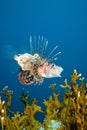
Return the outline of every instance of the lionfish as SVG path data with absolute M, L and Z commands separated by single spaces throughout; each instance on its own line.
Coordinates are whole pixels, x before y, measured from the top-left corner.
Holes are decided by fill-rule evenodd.
M 61 77 L 61 73 L 63 70 L 64 69 L 60 66 L 55 65 L 57 64 L 51 63 L 56 60 L 57 60 L 57 56 L 62 52 L 57 52 L 56 54 L 52 56 L 52 55 L 58 47 L 59 46 L 55 46 L 46 58 L 44 58 L 44 55 L 46 51 L 48 43 L 48 41 L 46 38 L 45 40 L 43 36 L 38 36 L 37 40 L 35 35 L 33 38 L 31 35 L 30 38 L 30 51 L 31 51 L 30 53 L 18 54 L 14 56 L 14 60 L 16 60 L 21 69 L 20 73 L 18 74 L 18 78 L 19 80 L 22 84 L 29 85 L 36 82 L 37 83 L 42 83 L 44 80 L 44 78 L 50 78 L 57 77 Z

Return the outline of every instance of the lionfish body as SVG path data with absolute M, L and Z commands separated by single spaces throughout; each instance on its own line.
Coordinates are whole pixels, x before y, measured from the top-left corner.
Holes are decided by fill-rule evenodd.
M 48 42 L 45 38 L 45 40 L 42 39 L 44 38 L 39 36 L 38 40 L 37 41 L 35 36 L 34 39 L 34 43 L 32 38 L 30 35 L 30 44 L 31 54 L 27 53 L 15 55 L 14 58 L 17 62 L 20 67 L 21 67 L 21 71 L 18 75 L 18 78 L 21 83 L 27 85 L 34 83 L 34 82 L 38 83 L 42 83 L 44 80 L 44 78 L 50 78 L 57 77 L 61 77 L 61 75 L 60 75 L 63 70 L 63 68 L 52 63 L 50 61 L 57 59 L 56 56 L 61 52 L 59 52 L 52 57 L 51 56 L 53 52 L 57 49 L 57 46 L 54 48 L 48 56 L 47 58 L 44 58 L 43 55 L 45 53 Z M 38 50 L 36 54 L 35 51 L 37 50 L 34 49 L 38 48 L 37 51 Z

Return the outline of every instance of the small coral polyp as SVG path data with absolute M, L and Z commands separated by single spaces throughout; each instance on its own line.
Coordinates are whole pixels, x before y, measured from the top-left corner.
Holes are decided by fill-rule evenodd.
M 61 73 L 63 70 L 63 68 L 62 67 L 55 64 L 54 63 L 55 60 L 57 60 L 57 56 L 61 53 L 59 52 L 57 52 L 53 57 L 52 55 L 57 48 L 59 46 L 55 46 L 54 48 L 45 59 L 44 56 L 43 56 L 46 51 L 47 46 L 48 42 L 48 40 L 46 39 L 42 39 L 44 38 L 39 36 L 37 40 L 33 41 L 33 39 L 30 35 L 30 48 L 31 52 L 30 53 L 18 54 L 14 56 L 14 60 L 17 61 L 17 62 L 21 69 L 21 71 L 18 76 L 19 80 L 22 84 L 28 85 L 34 83 L 34 82 L 38 83 L 42 83 L 44 80 L 44 78 L 50 78 L 57 77 L 61 77 Z M 27 72 L 28 70 L 28 74 Z M 36 37 L 35 38 L 36 40 Z

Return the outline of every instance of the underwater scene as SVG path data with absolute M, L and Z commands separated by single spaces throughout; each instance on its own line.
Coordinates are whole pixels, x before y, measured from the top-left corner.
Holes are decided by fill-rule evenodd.
M 0 130 L 87 130 L 87 56 L 87 1 L 85 0 L 49 0 L 24 0 L 14 0 L 3 1 L 1 0 L 0 3 L 0 65 Z

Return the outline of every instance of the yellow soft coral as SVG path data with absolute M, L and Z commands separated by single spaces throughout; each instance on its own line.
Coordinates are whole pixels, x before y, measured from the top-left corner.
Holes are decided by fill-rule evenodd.
M 37 100 L 34 98 L 30 104 L 29 99 L 29 93 L 24 93 L 24 89 L 22 92 L 22 96 L 20 98 L 20 99 L 24 104 L 24 110 L 22 114 L 19 112 L 13 113 L 13 114 L 12 118 L 8 116 L 8 114 L 7 112 L 11 104 L 12 94 L 10 90 L 9 92 L 7 87 L 0 92 L 9 100 L 5 103 L 0 99 L 0 121 L 2 129 L 3 130 L 44 130 L 50 130 L 56 128 L 58 128 L 58 130 L 69 130 L 73 129 L 80 130 L 87 130 L 87 83 L 85 83 L 84 78 L 85 77 L 80 77 L 81 75 L 76 72 L 78 71 L 75 70 L 71 77 L 70 83 L 67 82 L 67 80 L 65 80 L 65 85 L 61 85 L 61 87 L 65 89 L 65 93 L 63 97 L 63 102 L 60 102 L 59 100 L 59 96 L 62 94 L 58 92 L 56 92 L 56 84 L 52 84 L 50 87 L 53 93 L 54 94 L 47 99 L 48 100 L 44 99 L 44 102 L 43 102 L 46 107 L 46 108 L 45 112 L 43 112 L 42 107 L 37 105 Z M 41 123 L 37 120 L 35 118 L 35 114 L 38 112 L 40 112 L 45 113 L 45 118 L 43 122 L 44 123 Z M 59 125 L 61 127 L 56 127 Z M 78 81 L 79 79 L 79 83 Z M 61 122 L 61 126 L 60 124 Z
M 76 80 L 82 75 L 80 74 L 76 71 L 76 70 L 75 68 L 73 75 L 71 77 L 71 82 L 72 84 L 76 82 Z
M 0 96 L 0 121 L 2 129 L 3 130 L 4 130 L 5 120 L 6 112 L 5 101 L 2 101 Z

